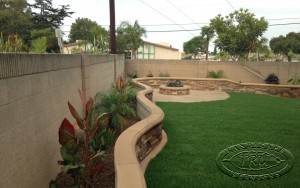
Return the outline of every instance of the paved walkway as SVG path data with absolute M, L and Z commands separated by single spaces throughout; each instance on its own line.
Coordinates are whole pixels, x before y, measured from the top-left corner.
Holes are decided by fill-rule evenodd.
M 220 100 L 225 100 L 230 97 L 229 96 L 228 94 L 222 91 L 208 91 L 190 90 L 190 95 L 183 95 L 179 96 L 169 95 L 160 94 L 159 91 L 159 89 L 154 89 L 153 101 L 156 102 L 158 101 L 163 102 L 186 102 L 184 103 L 195 102 L 211 101 Z

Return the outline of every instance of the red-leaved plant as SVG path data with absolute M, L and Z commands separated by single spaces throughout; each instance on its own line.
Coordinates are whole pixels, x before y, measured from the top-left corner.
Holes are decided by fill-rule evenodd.
M 59 161 L 58 163 L 63 166 L 62 171 L 67 174 L 71 174 L 74 180 L 74 184 L 81 185 L 88 187 L 90 180 L 97 176 L 104 166 L 104 162 L 98 159 L 104 154 L 104 151 L 90 151 L 91 140 L 93 140 L 95 135 L 99 132 L 100 126 L 100 119 L 107 114 L 104 113 L 96 117 L 96 118 L 91 125 L 91 115 L 93 108 L 94 100 L 90 97 L 86 102 L 81 91 L 79 89 L 79 94 L 82 102 L 84 117 L 82 118 L 72 105 L 68 101 L 68 107 L 72 116 L 76 119 L 76 123 L 72 124 L 65 118 L 62 122 L 59 129 L 59 142 L 62 146 L 60 150 L 63 161 Z M 84 148 L 84 152 L 78 152 L 81 144 Z M 104 131 L 112 133 L 108 135 L 113 135 L 113 132 L 105 128 Z M 84 133 L 84 139 L 80 138 L 80 133 Z

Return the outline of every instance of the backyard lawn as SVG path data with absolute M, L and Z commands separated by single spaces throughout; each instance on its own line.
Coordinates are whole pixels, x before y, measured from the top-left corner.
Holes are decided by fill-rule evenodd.
M 223 101 L 219 101 L 195 103 L 166 103 L 160 102 L 156 104 L 165 112 L 164 129 L 168 136 L 168 140 L 167 144 L 161 153 L 154 159 L 150 163 L 146 171 L 145 176 L 148 188 L 172 188 L 224 187 L 300 187 L 300 99 L 283 98 L 271 96 L 239 93 L 230 93 L 230 98 Z M 229 146 L 249 142 L 271 143 L 282 147 L 290 151 L 294 157 L 294 167 L 287 173 L 277 178 L 265 180 L 242 180 L 231 177 L 219 170 L 216 164 L 216 158 L 221 151 Z

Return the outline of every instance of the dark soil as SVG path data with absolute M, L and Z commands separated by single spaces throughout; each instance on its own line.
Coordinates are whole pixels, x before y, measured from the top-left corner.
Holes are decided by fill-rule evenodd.
M 117 131 L 115 137 L 115 139 L 112 145 L 105 152 L 105 154 L 103 158 L 104 163 L 104 167 L 101 171 L 96 177 L 89 180 L 89 186 L 87 187 L 97 187 L 110 188 L 114 188 L 115 186 L 115 180 L 114 159 L 114 146 L 117 139 L 122 132 L 121 131 Z M 62 172 L 60 172 L 57 176 L 56 180 L 58 183 L 60 188 L 68 188 L 72 186 L 73 185 L 74 187 L 74 181 L 72 177 L 68 174 L 66 174 Z M 124 129 L 123 131 L 134 124 L 140 120 L 138 119 L 130 118 L 126 118 L 127 125 Z M 81 153 L 82 153 L 84 157 L 85 150 L 82 148 L 80 152 Z M 89 167 L 88 172 L 89 173 L 91 168 L 93 167 Z

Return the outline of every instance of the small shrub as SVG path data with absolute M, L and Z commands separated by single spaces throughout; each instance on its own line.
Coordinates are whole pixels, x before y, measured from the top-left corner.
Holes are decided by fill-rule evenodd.
M 153 75 L 151 71 L 149 71 L 147 75 L 147 77 L 153 77 Z
M 290 79 L 289 78 L 288 83 L 290 83 L 294 85 L 300 85 L 300 79 L 297 75 L 296 73 L 294 76 L 295 77 Z
M 39 54 L 45 53 L 47 48 L 47 39 L 46 37 L 42 37 L 37 39 L 36 39 L 31 42 L 32 48 L 31 47 L 31 52 Z
M 170 77 L 170 74 L 169 73 L 165 71 L 166 72 L 161 72 L 159 73 L 159 77 Z
M 59 142 L 61 145 L 60 152 L 63 160 L 58 162 L 59 165 L 62 165 L 62 171 L 67 174 L 70 174 L 74 181 L 74 186 L 81 187 L 87 187 L 91 179 L 95 178 L 104 167 L 104 163 L 101 159 L 104 153 L 101 143 L 105 142 L 106 145 L 110 140 L 112 140 L 111 136 L 114 136 L 113 131 L 106 128 L 100 126 L 100 121 L 105 114 L 98 115 L 91 124 L 91 114 L 93 110 L 93 104 L 94 102 L 92 98 L 89 98 L 86 102 L 83 95 L 81 91 L 79 91 L 80 97 L 81 98 L 84 111 L 84 117 L 80 117 L 79 114 L 72 105 L 68 102 L 69 111 L 76 121 L 76 124 L 72 124 L 65 118 L 62 122 L 59 128 Z M 49 187 L 56 187 L 58 182 L 52 181 L 49 183 Z M 98 143 L 98 151 L 93 147 L 94 141 L 103 141 Z M 80 148 L 84 148 L 84 152 L 80 152 Z
M 265 80 L 265 83 L 268 84 L 279 84 L 279 80 L 278 75 L 277 77 L 274 73 L 270 73 L 272 74 L 269 74 Z
M 108 124 L 111 129 L 115 130 L 119 128 L 123 131 L 123 127 L 126 126 L 125 116 L 133 117 L 136 117 L 135 102 L 136 104 L 136 94 L 137 92 L 131 83 L 125 81 L 120 77 L 119 77 L 116 82 L 111 89 L 110 93 L 109 94 L 97 93 L 95 97 L 95 109 L 98 113 L 102 112 L 106 112 L 107 113 L 109 118 L 108 120 Z
M 138 78 L 138 75 L 136 70 L 130 73 L 130 71 L 129 73 L 128 71 L 127 76 L 131 78 L 131 79 Z
M 210 78 L 225 78 L 224 71 L 222 70 L 220 70 L 216 72 L 214 71 L 209 71 L 207 77 Z

